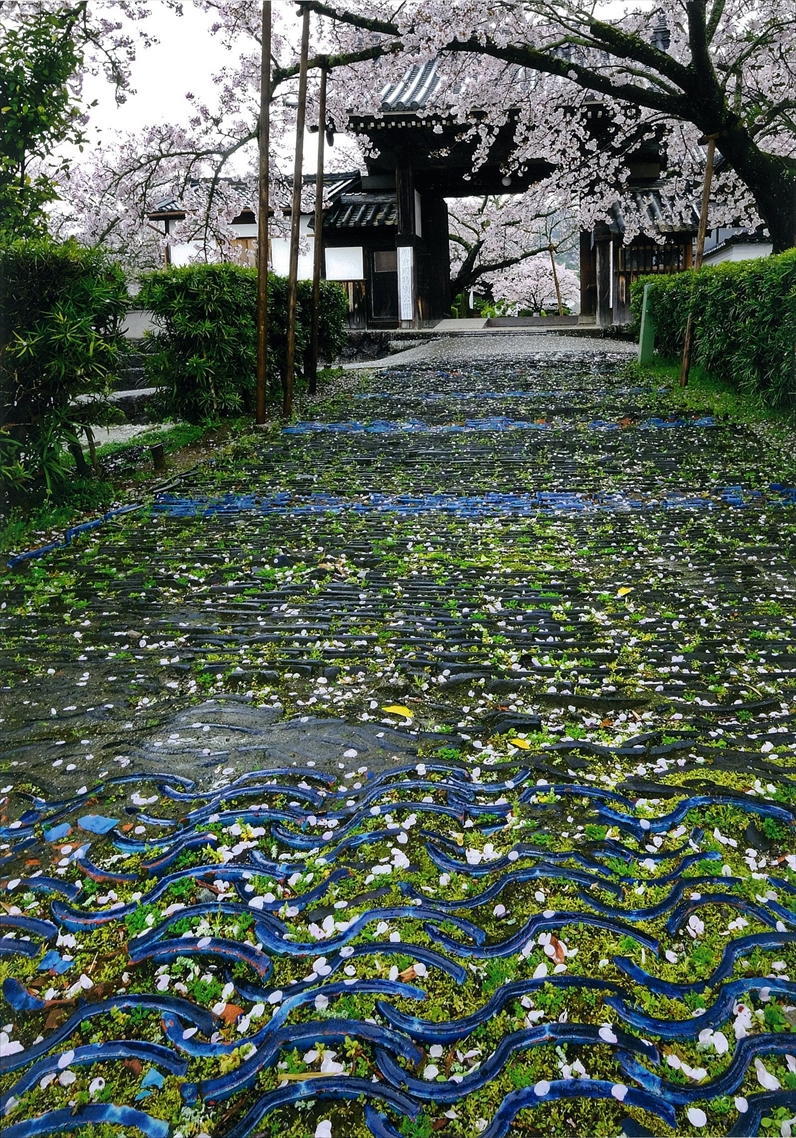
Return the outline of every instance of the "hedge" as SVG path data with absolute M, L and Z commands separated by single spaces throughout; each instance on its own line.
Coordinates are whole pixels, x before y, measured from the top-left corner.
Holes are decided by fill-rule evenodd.
M 771 406 L 796 407 L 796 249 L 778 255 L 740 262 L 728 262 L 678 274 L 645 276 L 634 282 L 631 291 L 631 307 L 637 327 L 640 321 L 644 285 L 650 283 L 656 348 L 662 358 L 673 359 L 681 355 L 689 307 L 693 310 L 694 326 L 693 362 L 745 393 L 756 395 Z
M 101 250 L 83 248 L 74 241 L 56 243 L 46 238 L 0 243 L 0 482 L 8 495 L 63 489 L 75 473 L 67 452 L 71 451 L 80 473 L 88 472 L 80 441 L 89 426 L 113 417 L 106 398 L 126 347 L 121 328 L 130 303 L 123 274 Z
M 163 410 L 170 415 L 196 422 L 253 410 L 256 381 L 256 270 L 233 264 L 190 265 L 145 273 L 136 304 L 151 311 L 162 328 L 151 335 L 153 351 L 145 356 L 145 370 L 151 384 L 161 388 Z M 285 366 L 287 313 L 287 279 L 269 273 L 269 390 L 275 399 Z M 322 281 L 318 355 L 324 360 L 334 360 L 344 343 L 348 300 L 341 288 L 332 282 Z M 296 359 L 299 370 L 309 337 L 311 294 L 311 282 L 299 281 Z

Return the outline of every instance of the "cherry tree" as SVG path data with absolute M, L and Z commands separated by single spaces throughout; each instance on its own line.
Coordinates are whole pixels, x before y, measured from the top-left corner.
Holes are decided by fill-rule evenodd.
M 778 0 L 659 0 L 653 11 L 628 8 L 619 18 L 601 14 L 607 8 L 568 0 L 505 0 L 488 5 L 479 0 L 307 0 L 312 11 L 327 19 L 326 35 L 333 43 L 332 63 L 337 67 L 336 110 L 342 124 L 349 109 L 378 115 L 380 90 L 412 65 L 439 60 L 435 104 L 446 107 L 453 122 L 469 126 L 478 162 L 483 160 L 499 128 L 510 123 L 514 133 L 514 166 L 542 157 L 556 166 L 559 189 L 579 205 L 583 225 L 604 218 L 612 202 L 624 196 L 629 182 L 628 158 L 653 141 L 662 158 L 667 197 L 674 211 L 688 216 L 704 166 L 701 138 L 715 134 L 721 160 L 711 216 L 714 225 L 759 218 L 768 226 L 776 252 L 796 241 L 796 22 Z M 639 232 L 647 223 L 640 211 L 635 221 Z
M 559 296 L 562 307 L 571 310 L 575 307 L 579 299 L 580 286 L 578 275 L 565 265 L 557 264 L 554 271 L 550 256 L 538 253 L 504 268 L 486 272 L 479 283 L 487 289 L 504 314 L 513 315 L 525 311 L 535 315 L 543 311 L 555 313 L 559 310 Z
M 522 195 L 510 194 L 454 199 L 448 202 L 451 250 L 451 297 L 471 289 L 477 290 L 486 277 L 495 282 L 506 272 L 518 267 L 517 280 L 522 277 L 521 264 L 543 253 L 548 260 L 573 249 L 577 245 L 578 227 L 575 219 L 564 211 L 554 188 L 546 179 Z
M 350 113 L 380 115 L 384 86 L 424 60 L 438 60 L 434 102 L 473 144 L 475 164 L 485 161 L 497 133 L 508 125 L 513 133 L 512 169 L 542 158 L 553 167 L 557 197 L 585 229 L 606 218 L 614 202 L 622 201 L 626 240 L 651 228 L 650 218 L 628 195 L 631 160 L 652 146 L 662 161 L 660 184 L 671 223 L 689 225 L 704 167 L 703 135 L 715 133 L 720 156 L 710 216 L 711 225 L 766 222 L 776 251 L 794 243 L 796 170 L 793 27 L 784 5 L 764 0 L 660 0 L 653 11 L 628 9 L 623 16 L 602 17 L 600 8 L 582 7 L 574 0 L 455 0 L 304 0 L 315 14 L 313 63 L 330 66 L 329 113 L 337 129 L 344 132 Z M 256 165 L 259 65 L 259 5 L 247 0 L 193 0 L 214 16 L 213 32 L 230 44 L 230 61 L 205 99 L 189 98 L 184 121 L 142 132 L 96 169 L 94 190 L 107 203 L 129 203 L 139 222 L 158 194 L 193 198 L 184 227 L 210 256 L 224 240 L 234 183 L 253 178 Z M 292 132 L 298 22 L 291 5 L 276 5 L 273 56 L 275 79 L 271 129 L 277 168 Z M 92 0 L 96 19 L 121 5 Z M 145 6 L 125 0 L 130 15 L 143 18 Z M 47 0 L 50 9 L 66 6 Z
M 212 12 L 211 34 L 221 37 L 230 54 L 230 62 L 203 85 L 203 97 L 187 91 L 184 113 L 167 124 L 156 124 L 134 133 L 112 135 L 82 161 L 60 171 L 61 202 L 52 212 L 51 228 L 61 235 L 74 235 L 85 244 L 104 244 L 134 270 L 163 262 L 164 233 L 147 216 L 163 201 L 173 201 L 186 214 L 182 220 L 171 220 L 168 243 L 193 247 L 193 259 L 216 260 L 235 256 L 233 217 L 256 206 L 260 55 L 260 5 L 195 0 L 197 6 Z M 272 235 L 286 236 L 289 229 L 296 80 L 290 75 L 275 85 L 270 111 Z M 295 61 L 297 24 L 293 9 L 279 5 L 273 9 L 272 65 L 288 71 Z M 350 149 L 344 158 L 333 152 L 327 160 L 328 170 L 352 163 Z M 303 204 L 311 211 L 312 189 L 306 186 Z M 317 115 L 310 95 L 309 121 Z

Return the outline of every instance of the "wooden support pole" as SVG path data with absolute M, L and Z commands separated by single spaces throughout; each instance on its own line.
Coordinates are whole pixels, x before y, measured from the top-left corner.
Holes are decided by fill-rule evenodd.
M 259 155 L 258 178 L 258 234 L 257 257 L 257 361 L 256 424 L 264 425 L 266 418 L 267 382 L 268 302 L 269 188 L 270 101 L 271 97 L 271 0 L 263 0 L 262 9 L 260 100 L 258 139 Z
M 323 249 L 323 220 L 324 152 L 326 121 L 326 102 L 327 68 L 323 65 L 320 69 L 319 103 L 318 110 L 318 135 L 314 222 L 314 249 L 312 291 L 311 331 L 307 367 L 310 394 L 315 394 L 317 387 L 317 379 L 319 344 L 320 306 L 320 284 Z
M 696 272 L 702 265 L 707 226 L 710 193 L 712 181 L 717 134 L 712 134 L 701 141 L 707 141 L 707 154 L 699 224 L 693 268 Z M 692 287 L 692 298 L 690 303 L 684 340 L 683 354 L 679 382 L 681 387 L 687 386 L 690 371 L 693 342 L 693 289 L 697 285 L 695 280 Z
M 579 323 L 592 323 L 596 318 L 596 253 L 594 248 L 591 233 L 582 231 L 580 235 L 579 248 L 580 287 L 580 306 Z
M 300 234 L 303 151 L 303 138 L 305 130 L 310 8 L 304 3 L 302 14 L 302 27 L 296 131 L 291 218 L 290 261 L 289 259 L 286 365 L 283 389 L 283 415 L 286 419 L 292 414 L 296 345 L 298 265 Z
M 152 458 L 154 471 L 157 473 L 165 473 L 167 470 L 164 445 L 163 443 L 157 443 L 150 446 L 150 453 Z
M 564 315 L 562 298 L 554 253 L 556 248 L 551 244 L 549 247 L 549 251 L 558 308 L 559 317 Z

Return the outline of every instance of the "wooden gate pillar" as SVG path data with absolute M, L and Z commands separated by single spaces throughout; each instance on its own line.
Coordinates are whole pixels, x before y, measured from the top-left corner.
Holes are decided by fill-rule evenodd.
M 596 255 L 591 232 L 581 232 L 580 237 L 580 306 L 579 323 L 593 324 L 596 314 Z
M 610 327 L 612 323 L 611 284 L 612 262 L 612 236 L 608 226 L 601 224 L 595 228 L 594 236 L 596 252 L 596 322 L 599 327 L 604 328 Z
M 415 205 L 415 195 L 413 171 L 409 160 L 403 157 L 396 166 L 396 190 L 398 221 L 396 241 L 399 327 L 415 327 L 419 322 L 417 298 L 417 271 L 415 251 L 417 223 Z

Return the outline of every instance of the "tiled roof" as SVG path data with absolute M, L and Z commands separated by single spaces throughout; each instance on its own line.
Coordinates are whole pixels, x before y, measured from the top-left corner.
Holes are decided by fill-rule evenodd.
M 326 212 L 324 220 L 324 229 L 328 231 L 364 228 L 395 228 L 397 224 L 397 206 L 395 194 L 387 192 L 354 192 L 341 194 Z
M 182 204 L 175 198 L 171 197 L 158 202 L 153 208 L 150 215 L 157 214 L 170 214 L 180 212 L 183 210 Z
M 441 83 L 438 67 L 438 63 L 435 59 L 409 69 L 398 82 L 389 85 L 383 89 L 381 109 L 384 113 L 414 111 L 425 108 L 433 99 Z
M 674 210 L 671 203 L 654 187 L 629 191 L 625 199 L 637 210 L 644 213 L 659 233 L 668 233 L 696 231 L 699 224 L 699 208 L 692 203 L 688 206 L 684 216 L 678 211 Z M 612 207 L 613 220 L 608 225 L 614 232 L 625 233 L 625 218 L 623 210 L 623 203 L 615 203 Z
M 242 210 L 256 212 L 257 200 L 256 184 L 233 179 L 220 179 L 216 190 L 223 201 L 225 194 L 231 193 L 233 200 L 230 206 L 234 214 L 239 215 Z M 324 198 L 332 205 L 339 194 L 358 185 L 361 176 L 359 171 L 324 172 Z M 157 201 L 148 215 L 151 217 L 171 213 L 182 212 L 187 208 L 180 199 L 173 195 Z M 311 212 L 314 206 L 315 174 L 307 174 L 302 177 L 302 211 Z M 191 189 L 196 189 L 201 185 L 200 181 L 195 180 L 188 184 Z M 204 181 L 209 185 L 209 178 Z

